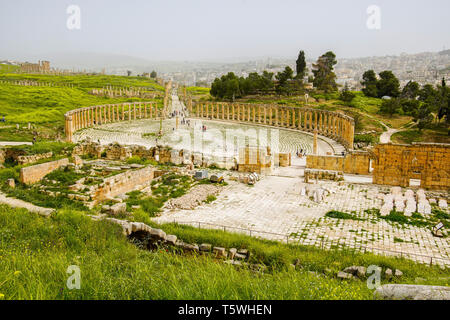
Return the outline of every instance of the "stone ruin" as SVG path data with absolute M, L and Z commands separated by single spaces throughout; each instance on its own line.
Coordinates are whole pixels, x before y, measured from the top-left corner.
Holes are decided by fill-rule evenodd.
M 343 172 L 341 171 L 324 170 L 316 169 L 305 169 L 304 172 L 304 182 L 307 183 L 311 180 L 324 180 L 339 181 L 343 181 L 344 179 Z
M 395 209 L 398 212 L 403 212 L 405 216 L 411 216 L 415 212 L 427 215 L 431 214 L 432 209 L 431 204 L 437 204 L 442 209 L 446 210 L 448 206 L 446 199 L 439 199 L 439 202 L 432 198 L 428 199 L 424 190 L 420 189 L 415 193 L 410 189 L 406 190 L 404 194 L 403 193 L 401 187 L 392 187 L 390 193 L 383 195 L 383 205 L 379 213 L 383 216 L 389 215 L 391 211 Z

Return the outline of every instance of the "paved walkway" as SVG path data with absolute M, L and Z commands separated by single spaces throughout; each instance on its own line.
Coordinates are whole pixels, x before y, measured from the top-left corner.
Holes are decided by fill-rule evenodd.
M 325 181 L 320 181 L 318 185 L 331 190 L 331 194 L 320 203 L 316 203 L 306 195 L 301 196 L 301 189 L 306 185 L 302 182 L 303 166 L 300 159 L 295 159 L 292 167 L 276 169 L 272 175 L 264 177 L 252 187 L 231 180 L 218 196 L 215 202 L 202 205 L 193 210 L 165 210 L 160 217 L 154 218 L 155 222 L 162 223 L 175 222 L 197 226 L 200 221 L 202 227 L 221 228 L 226 225 L 226 231 L 244 232 L 248 234 L 250 228 L 253 236 L 286 242 L 288 237 L 290 242 L 297 242 L 301 244 L 318 246 L 323 248 L 342 247 L 352 248 L 359 251 L 368 251 L 391 255 L 408 257 L 416 261 L 430 263 L 430 257 L 433 257 L 433 262 L 450 266 L 450 250 L 449 239 L 434 238 L 430 231 L 424 228 L 394 225 L 365 212 L 366 209 L 381 208 L 382 202 L 379 196 L 380 187 L 368 184 Z M 325 214 L 331 210 L 352 213 L 363 220 L 344 220 L 325 217 Z
M 391 143 L 391 136 L 395 133 L 400 131 L 402 131 L 398 129 L 388 128 L 387 131 L 383 132 L 380 136 L 380 143 Z
M 50 208 L 45 208 L 37 206 L 19 199 L 11 198 L 0 192 L 0 203 L 8 205 L 14 208 L 22 208 L 26 209 L 31 212 L 36 213 L 42 216 L 47 217 L 51 215 L 55 210 Z
M 24 142 L 8 141 L 0 141 L 0 146 L 12 146 L 27 145 L 31 145 L 34 143 L 30 142 Z

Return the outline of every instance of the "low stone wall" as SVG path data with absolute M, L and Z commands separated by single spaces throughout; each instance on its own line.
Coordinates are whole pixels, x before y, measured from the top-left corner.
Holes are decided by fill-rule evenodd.
M 342 171 L 323 170 L 319 169 L 305 169 L 304 174 L 304 182 L 308 183 L 310 179 L 311 180 L 324 180 L 341 181 L 344 179 Z
M 73 155 L 87 155 L 98 158 L 105 154 L 108 160 L 125 160 L 133 156 L 138 156 L 143 159 L 152 160 L 163 164 L 172 163 L 176 165 L 193 165 L 201 167 L 208 167 L 214 165 L 220 168 L 231 170 L 237 168 L 237 160 L 233 157 L 217 157 L 194 152 L 194 154 L 188 150 L 178 150 L 163 146 L 153 147 L 148 149 L 142 146 L 134 145 L 128 146 L 124 146 L 117 144 L 112 144 L 107 146 L 103 146 L 97 143 L 91 142 L 84 142 L 74 147 Z
M 31 184 L 35 183 L 39 181 L 48 174 L 57 169 L 61 167 L 69 164 L 69 160 L 66 158 L 54 161 L 40 164 L 23 168 L 20 171 L 20 182 L 26 184 Z
M 353 151 L 348 153 L 344 156 L 322 155 L 307 155 L 306 162 L 306 168 L 313 169 L 330 170 L 337 171 L 341 171 L 348 174 L 354 174 L 367 175 L 371 174 L 370 166 L 371 164 L 371 160 L 370 153 L 362 151 Z
M 121 194 L 125 194 L 134 190 L 141 189 L 149 184 L 154 178 L 154 167 L 146 167 L 141 169 L 133 171 L 129 171 L 104 179 L 104 181 L 99 187 L 93 197 L 94 202 L 98 202 L 111 198 Z
M 21 165 L 31 164 L 41 160 L 46 159 L 53 157 L 53 153 L 52 152 L 48 152 L 48 153 L 39 154 L 24 156 L 18 156 L 17 159 L 18 164 Z

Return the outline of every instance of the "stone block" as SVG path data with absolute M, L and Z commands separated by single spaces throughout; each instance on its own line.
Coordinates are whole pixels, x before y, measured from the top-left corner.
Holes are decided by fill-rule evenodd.
M 126 213 L 126 207 L 127 209 L 126 203 L 117 203 L 113 205 L 112 205 L 109 210 L 109 213 L 114 216 Z

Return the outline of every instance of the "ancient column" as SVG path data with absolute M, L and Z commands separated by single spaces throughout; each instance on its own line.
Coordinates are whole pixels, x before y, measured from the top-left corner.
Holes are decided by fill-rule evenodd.
M 65 123 L 66 141 L 68 142 L 72 142 L 73 131 L 72 116 L 71 114 L 65 116 Z
M 318 140 L 317 142 L 318 136 L 318 131 L 316 127 L 314 130 L 313 150 L 313 154 L 316 155 L 318 154 Z
M 279 108 L 275 107 L 275 124 L 277 127 L 279 123 L 278 114 L 278 109 Z
M 316 110 L 314 113 L 314 129 L 317 129 L 318 119 L 318 114 Z

